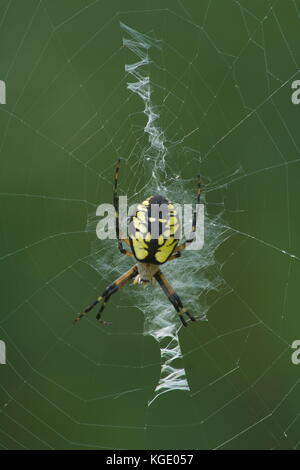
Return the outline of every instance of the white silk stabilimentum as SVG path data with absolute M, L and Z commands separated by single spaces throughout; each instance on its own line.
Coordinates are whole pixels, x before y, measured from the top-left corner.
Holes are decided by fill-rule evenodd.
M 149 146 L 144 151 L 140 158 L 148 162 L 147 169 L 149 173 L 149 185 L 154 193 L 172 194 L 170 198 L 176 203 L 181 200 L 184 182 L 178 178 L 178 184 L 169 189 L 164 183 L 168 151 L 163 132 L 158 123 L 160 117 L 158 109 L 152 101 L 152 90 L 150 78 L 147 72 L 151 64 L 150 49 L 160 47 L 160 42 L 140 33 L 121 22 L 121 26 L 127 37 L 123 41 L 123 45 L 138 57 L 138 61 L 125 65 L 125 71 L 136 80 L 127 84 L 128 89 L 139 96 L 143 100 L 144 110 L 147 120 L 144 131 L 148 136 Z M 145 316 L 144 334 L 153 336 L 160 346 L 161 356 L 161 372 L 159 381 L 155 389 L 153 398 L 149 402 L 149 406 L 160 395 L 169 391 L 178 390 L 190 391 L 190 389 L 182 359 L 182 354 L 177 332 L 181 328 L 175 310 L 166 297 L 156 295 L 157 285 L 154 291 L 151 287 L 142 290 L 141 294 L 145 297 L 140 307 Z M 220 244 L 223 233 L 213 221 L 205 220 L 205 245 L 202 251 L 192 251 L 185 257 L 181 257 L 178 261 L 168 263 L 168 266 L 162 266 L 162 270 L 167 267 L 167 275 L 176 290 L 181 288 L 185 292 L 184 305 L 188 304 L 197 305 L 197 298 L 203 289 L 214 288 L 223 281 L 217 273 L 214 279 L 209 280 L 203 275 L 199 274 L 199 268 L 204 268 L 215 264 L 214 255 L 215 247 Z M 195 312 L 202 320 L 206 320 L 205 311 L 202 305 L 202 310 Z M 195 192 L 189 191 L 191 200 L 195 200 L 196 186 Z M 188 285 L 184 286 L 184 280 L 187 276 Z

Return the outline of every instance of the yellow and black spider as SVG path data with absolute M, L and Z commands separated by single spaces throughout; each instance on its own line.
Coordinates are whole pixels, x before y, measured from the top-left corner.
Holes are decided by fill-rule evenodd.
M 118 242 L 118 248 L 121 253 L 136 259 L 136 264 L 106 288 L 102 295 L 89 306 L 76 318 L 76 322 L 100 303 L 100 307 L 96 319 L 106 324 L 101 318 L 105 305 L 111 296 L 132 279 L 137 284 L 147 283 L 154 279 L 157 281 L 178 313 L 182 323 L 186 328 L 187 324 L 183 314 L 188 316 L 191 321 L 196 321 L 195 317 L 184 308 L 180 299 L 160 269 L 160 265 L 177 258 L 181 256 L 181 252 L 186 246 L 194 241 L 194 235 L 196 228 L 196 211 L 193 212 L 192 233 L 189 239 L 180 244 L 178 235 L 180 224 L 175 207 L 169 200 L 162 196 L 158 195 L 150 197 L 137 206 L 136 214 L 130 218 L 129 238 L 122 240 L 120 236 L 119 223 L 119 200 L 117 188 L 120 165 L 120 158 L 116 166 L 113 198 L 116 220 L 116 234 Z M 198 182 L 197 203 L 200 204 L 201 186 L 201 181 L 199 176 Z M 167 208 L 163 214 L 157 211 L 158 206 Z M 123 247 L 123 240 L 130 247 L 131 252 Z M 157 232 L 154 237 L 152 229 L 155 225 Z

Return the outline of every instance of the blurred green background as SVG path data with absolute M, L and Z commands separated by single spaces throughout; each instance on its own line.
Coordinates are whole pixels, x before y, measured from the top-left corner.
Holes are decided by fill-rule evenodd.
M 0 449 L 57 449 L 100 448 L 123 449 L 283 449 L 300 448 L 300 367 L 291 363 L 291 343 L 300 337 L 299 300 L 300 251 L 299 194 L 300 163 L 299 108 L 291 103 L 291 83 L 299 77 L 300 50 L 299 33 L 300 0 L 108 0 L 0 0 L 0 79 L 7 83 L 7 104 L 0 106 L 1 299 L 0 318 L 0 338 L 7 344 L 7 365 L 0 365 Z M 214 253 L 227 287 L 226 295 L 207 295 L 208 320 L 180 331 L 180 341 L 191 392 L 169 392 L 147 407 L 160 374 L 160 352 L 154 339 L 143 336 L 143 317 L 127 289 L 111 301 L 109 314 L 114 324 L 108 329 L 96 323 L 93 315 L 75 328 L 71 323 L 78 311 L 95 297 L 114 278 L 101 272 L 101 258 L 98 272 L 90 267 L 91 246 L 96 240 L 95 232 L 86 229 L 88 218 L 93 217 L 98 204 L 111 201 L 114 162 L 119 155 L 125 158 L 121 188 L 133 196 L 146 182 L 139 156 L 148 139 L 142 130 L 146 122 L 142 101 L 127 90 L 125 64 L 137 60 L 123 48 L 120 21 L 161 41 L 159 49 L 154 51 L 149 75 L 155 85 L 154 102 L 160 106 L 160 121 L 170 152 L 167 165 L 171 174 L 179 171 L 187 180 L 200 171 L 206 182 L 206 204 L 209 215 L 220 214 L 230 236 Z M 112 247 L 98 241 L 101 251 Z

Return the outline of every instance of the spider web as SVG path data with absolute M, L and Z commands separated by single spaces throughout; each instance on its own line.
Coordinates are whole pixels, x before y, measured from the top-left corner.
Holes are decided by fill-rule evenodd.
M 291 84 L 298 76 L 300 52 L 297 44 L 300 8 L 299 1 L 200 1 L 127 2 L 32 0 L 26 2 L 0 1 L 0 79 L 7 83 L 7 105 L 0 105 L 1 205 L 3 220 L 1 251 L 2 306 L 0 324 L 0 339 L 7 343 L 7 364 L 0 367 L 0 448 L 197 448 L 201 449 L 256 448 L 300 448 L 299 369 L 291 363 L 291 342 L 299 337 L 298 296 L 297 194 L 299 165 L 298 108 L 291 104 Z M 163 268 L 165 273 L 191 311 L 204 321 L 180 329 L 177 317 L 158 287 L 139 289 L 131 285 L 112 298 L 104 313 L 114 323 L 110 328 L 97 324 L 92 313 L 75 327 L 71 324 L 77 312 L 102 292 L 105 286 L 130 266 L 131 261 L 117 252 L 115 241 L 96 241 L 96 207 L 103 202 L 111 202 L 114 161 L 121 156 L 120 190 L 133 203 L 159 190 L 175 202 L 190 203 L 195 201 L 195 175 L 201 172 L 205 185 L 205 247 L 199 252 L 191 251 Z

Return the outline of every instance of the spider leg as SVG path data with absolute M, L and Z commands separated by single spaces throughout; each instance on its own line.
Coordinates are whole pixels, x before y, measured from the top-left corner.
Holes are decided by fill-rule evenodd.
M 189 317 L 191 321 L 196 321 L 196 318 L 185 309 L 179 297 L 174 290 L 161 271 L 159 270 L 154 276 L 157 281 L 178 313 L 183 326 L 187 327 L 188 325 L 184 317 L 184 313 L 185 314 Z
M 193 242 L 196 229 L 196 219 L 197 213 L 195 209 L 193 212 L 192 231 L 192 232 L 189 238 L 182 243 L 177 246 L 174 251 L 174 254 L 183 250 L 187 247 L 187 245 Z M 197 197 L 197 199 L 196 203 L 200 205 L 200 200 L 203 187 L 202 182 L 200 175 L 198 175 Z
M 101 322 L 101 316 L 107 302 L 111 296 L 121 288 L 129 281 L 137 275 L 138 269 L 136 265 L 135 265 L 107 287 L 104 291 L 100 297 L 99 297 L 89 306 L 81 313 L 77 317 L 74 321 L 74 323 L 78 322 L 80 319 L 93 309 L 96 305 L 100 303 L 101 305 L 96 317 Z
M 170 257 L 167 261 L 169 261 L 179 258 L 181 256 L 181 252 L 180 251 L 176 251 L 175 249 L 175 251 Z
M 118 184 L 119 172 L 121 160 L 119 158 L 117 161 L 115 172 L 114 186 L 113 197 L 113 202 L 115 210 L 115 217 L 116 235 L 118 242 L 118 248 L 121 253 L 131 257 L 133 256 L 132 252 L 127 250 L 123 248 L 122 239 L 120 238 L 119 219 L 119 200 L 117 188 Z M 130 246 L 129 239 L 124 239 L 125 243 L 129 246 Z

